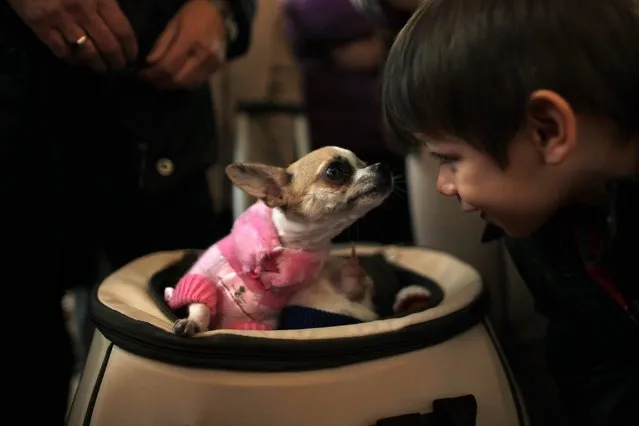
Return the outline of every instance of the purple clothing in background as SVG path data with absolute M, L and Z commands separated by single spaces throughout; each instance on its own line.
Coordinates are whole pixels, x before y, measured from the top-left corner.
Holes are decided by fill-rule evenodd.
M 312 143 L 316 147 L 328 145 L 337 145 L 362 153 L 378 154 L 387 150 L 383 137 L 378 87 L 379 71 L 368 73 L 359 73 L 342 70 L 333 63 L 330 56 L 330 49 L 373 35 L 374 29 L 373 23 L 353 6 L 350 0 L 282 0 L 287 32 L 302 70 L 304 90 Z
M 371 35 L 373 27 L 370 21 L 354 7 L 350 0 L 282 0 L 287 18 L 292 27 L 294 38 L 298 41 L 308 40 L 315 41 L 350 40 Z

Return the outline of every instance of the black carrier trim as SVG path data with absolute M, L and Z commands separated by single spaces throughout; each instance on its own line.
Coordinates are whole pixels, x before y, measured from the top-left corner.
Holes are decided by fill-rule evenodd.
M 97 399 L 105 374 L 110 358 L 113 348 L 113 343 L 111 343 L 105 352 L 103 360 L 95 383 L 92 392 L 85 414 L 85 417 L 83 422 L 83 426 L 90 426 L 94 409 Z
M 113 343 L 110 343 L 105 351 L 100 368 L 91 392 L 91 395 L 84 414 L 83 426 L 90 426 L 94 409 L 97 399 L 111 355 L 113 348 Z M 72 402 L 65 421 L 65 425 L 69 424 L 71 413 L 74 411 L 79 388 L 75 392 Z M 78 383 L 82 383 L 84 378 L 84 369 L 78 382 Z
M 524 426 L 528 425 L 527 416 L 525 412 L 524 404 L 522 400 L 522 396 L 515 379 L 507 358 L 491 325 L 489 324 L 487 319 L 484 319 L 484 323 L 488 334 L 494 346 L 504 370 L 515 406 L 519 426 Z
M 92 315 L 97 327 L 103 335 L 115 345 L 131 353 L 158 361 L 187 367 L 259 372 L 281 372 L 306 371 L 338 367 L 402 354 L 418 350 L 444 342 L 482 322 L 489 310 L 490 300 L 487 290 L 467 306 L 451 314 L 426 322 L 408 326 L 398 330 L 372 335 L 343 338 L 313 340 L 275 339 L 224 334 L 193 338 L 180 337 L 145 322 L 130 318 L 102 304 L 98 299 L 96 288 L 92 298 Z M 193 262 L 197 254 L 190 253 L 179 263 L 185 270 Z M 157 301 L 170 318 L 176 317 L 163 302 Z M 168 273 L 170 266 L 157 274 Z M 159 292 L 151 291 L 153 295 Z

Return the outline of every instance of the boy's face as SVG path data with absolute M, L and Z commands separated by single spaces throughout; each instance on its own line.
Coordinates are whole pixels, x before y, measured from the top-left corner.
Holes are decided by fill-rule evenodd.
M 600 130 L 600 126 L 593 125 L 589 119 L 579 120 L 579 132 L 581 136 L 577 138 L 577 119 L 567 102 L 553 92 L 541 91 L 531 97 L 532 112 L 522 129 L 509 145 L 507 166 L 503 169 L 490 154 L 482 152 L 459 140 L 435 140 L 422 138 L 428 150 L 440 163 L 436 189 L 444 195 L 458 198 L 463 211 L 479 212 L 483 218 L 501 227 L 508 234 L 515 237 L 526 237 L 544 224 L 558 209 L 571 202 L 592 202 L 591 197 L 596 198 L 605 181 L 624 170 L 632 172 L 634 165 L 634 154 L 626 148 L 610 143 L 609 134 Z
M 436 189 L 444 195 L 458 198 L 462 209 L 467 212 L 478 212 L 484 219 L 502 227 L 507 234 L 514 236 L 526 236 L 539 227 L 551 216 L 561 203 L 561 196 L 565 191 L 565 184 L 556 180 L 552 183 L 546 174 L 537 154 L 525 140 L 519 139 L 512 142 L 509 154 L 509 166 L 503 170 L 490 155 L 483 153 L 461 141 L 431 141 L 426 144 L 431 153 L 440 163 Z

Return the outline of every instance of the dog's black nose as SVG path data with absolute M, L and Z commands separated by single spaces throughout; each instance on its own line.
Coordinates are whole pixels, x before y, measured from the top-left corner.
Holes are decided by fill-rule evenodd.
M 385 186 L 389 186 L 392 182 L 392 175 L 389 168 L 385 164 L 377 163 L 371 166 L 373 172 L 375 173 L 378 185 Z

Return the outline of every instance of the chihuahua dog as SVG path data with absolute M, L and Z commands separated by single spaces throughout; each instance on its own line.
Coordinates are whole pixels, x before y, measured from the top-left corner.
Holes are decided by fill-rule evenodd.
M 286 168 L 257 164 L 231 164 L 226 169 L 226 174 L 236 186 L 258 200 L 237 218 L 230 234 L 209 248 L 180 280 L 175 288 L 166 288 L 165 299 L 170 308 L 175 311 L 187 308 L 188 316 L 176 321 L 173 328 L 175 334 L 185 336 L 212 329 L 270 330 L 276 327 L 279 312 L 295 292 L 314 281 L 329 254 L 331 240 L 343 230 L 384 201 L 393 190 L 393 179 L 389 170 L 381 164 L 366 165 L 349 150 L 337 147 L 324 147 L 308 154 Z

